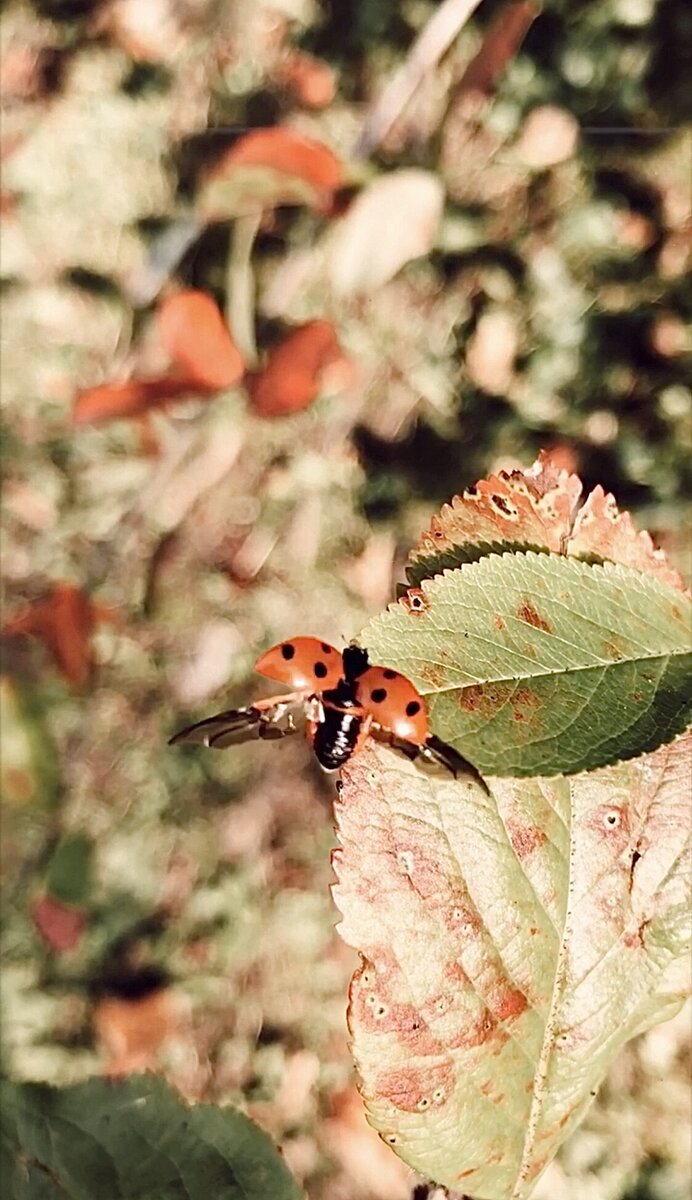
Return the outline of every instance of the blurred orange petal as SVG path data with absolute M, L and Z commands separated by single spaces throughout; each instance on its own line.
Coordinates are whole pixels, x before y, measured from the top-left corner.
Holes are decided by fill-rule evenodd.
M 90 640 L 95 622 L 95 610 L 90 599 L 80 588 L 68 583 L 56 583 L 45 597 L 36 601 L 5 624 L 3 631 L 7 636 L 32 635 L 42 640 L 51 653 L 60 671 L 72 686 L 79 689 L 88 682 L 92 667 Z
M 211 296 L 202 291 L 190 289 L 179 292 L 162 300 L 157 315 L 158 328 L 163 345 L 175 363 L 206 387 L 213 389 L 229 388 L 241 379 L 244 372 L 244 361 L 234 343 L 218 306 Z
M 348 363 L 331 324 L 323 320 L 314 320 L 295 329 L 273 348 L 263 369 L 248 381 L 248 389 L 253 409 L 261 417 L 273 417 L 287 415 L 309 407 L 317 397 L 324 384 L 326 372 L 333 375 L 335 366 Z
M 300 51 L 293 51 L 288 53 L 277 71 L 277 80 L 292 93 L 296 100 L 305 107 L 319 109 L 327 107 L 332 101 L 336 93 L 336 75 L 330 65 L 322 60 Z
M 82 909 L 65 903 L 47 893 L 35 900 L 31 908 L 31 917 L 38 932 L 48 948 L 58 953 L 71 950 L 78 945 L 86 925 L 86 914 Z
M 169 374 L 165 375 L 131 379 L 107 383 L 82 390 L 77 394 L 72 411 L 72 425 L 94 424 L 122 418 L 139 416 L 151 409 L 183 396 L 208 390 L 208 385 L 194 378 Z
M 342 165 L 333 153 L 323 144 L 300 135 L 285 127 L 271 127 L 251 131 L 237 141 L 216 165 L 216 171 L 242 165 L 269 166 L 288 175 L 298 175 L 318 190 L 336 190 L 344 184 L 344 177 Z
M 253 130 L 236 141 L 217 161 L 208 176 L 199 198 L 202 220 L 223 220 L 247 213 L 270 209 L 282 204 L 310 204 L 326 214 L 330 212 L 334 193 L 345 184 L 343 165 L 326 146 L 283 127 L 272 127 Z
M 139 999 L 126 999 L 113 996 L 102 999 L 94 1010 L 94 1022 L 98 1039 L 106 1056 L 105 1073 L 112 1075 L 121 1075 L 155 1068 L 158 1053 L 163 1044 L 179 1031 L 181 1022 L 180 1008 L 171 990 L 162 987 Z

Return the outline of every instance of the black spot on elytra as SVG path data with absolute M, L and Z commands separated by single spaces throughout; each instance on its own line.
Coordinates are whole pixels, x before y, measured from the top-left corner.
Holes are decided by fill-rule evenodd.
M 293 659 L 295 655 L 295 647 L 290 643 L 284 643 L 281 647 L 281 653 L 283 657 L 286 661 Z
M 330 654 L 333 652 L 333 648 L 329 644 L 321 643 L 321 648 L 325 654 Z
M 391 669 L 385 669 L 383 673 L 384 677 L 389 680 L 396 678 L 397 672 Z
M 328 673 L 328 669 L 326 664 L 322 661 L 318 661 L 314 663 L 313 670 L 315 676 L 320 679 L 325 678 Z
M 386 689 L 382 688 L 376 688 L 371 692 L 370 697 L 372 701 L 376 703 L 380 703 L 384 701 L 387 697 L 387 693 Z
M 420 711 L 421 707 L 420 702 L 414 700 L 408 703 L 405 710 L 407 716 L 412 717 L 416 715 Z

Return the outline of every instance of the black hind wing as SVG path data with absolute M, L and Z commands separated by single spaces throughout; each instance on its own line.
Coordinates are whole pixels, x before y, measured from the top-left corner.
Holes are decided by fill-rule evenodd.
M 476 767 L 459 753 L 454 747 L 440 739 L 436 735 L 430 734 L 423 748 L 424 756 L 445 766 L 455 777 L 464 775 L 473 777 L 487 793 L 490 790 Z
M 464 775 L 473 777 L 487 793 L 488 788 L 478 770 L 453 747 L 434 735 L 430 735 L 423 744 L 418 744 L 399 737 L 386 727 L 373 723 L 370 727 L 370 733 L 377 740 L 387 744 L 404 755 L 412 761 L 419 759 L 445 767 L 455 778 Z
M 304 723 L 304 704 L 279 701 L 274 705 L 252 706 L 235 710 L 227 710 L 189 726 L 176 733 L 169 741 L 169 745 L 187 744 L 200 745 L 216 749 L 221 749 L 259 739 L 276 740 L 297 732 Z

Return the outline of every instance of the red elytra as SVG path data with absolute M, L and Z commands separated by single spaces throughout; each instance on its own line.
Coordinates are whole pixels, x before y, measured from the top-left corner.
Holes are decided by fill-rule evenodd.
M 388 743 L 411 759 L 418 758 L 445 766 L 455 776 L 463 771 L 480 778 L 474 768 L 455 749 L 431 734 L 424 700 L 412 683 L 402 674 L 390 668 L 370 664 L 366 650 L 352 644 L 341 651 L 318 638 L 301 636 L 280 643 L 263 654 L 256 662 L 256 671 L 291 688 L 291 692 L 259 701 L 249 707 L 221 712 L 177 732 L 168 744 L 199 744 L 218 749 L 255 739 L 276 740 L 298 731 L 296 717 L 301 718 L 320 765 L 327 771 L 340 769 L 361 747 L 369 736 Z

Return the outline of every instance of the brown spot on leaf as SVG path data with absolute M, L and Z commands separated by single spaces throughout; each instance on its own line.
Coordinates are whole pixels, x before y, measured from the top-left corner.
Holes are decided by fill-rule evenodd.
M 524 993 L 518 989 L 513 989 L 509 988 L 500 998 L 495 1007 L 495 1012 L 498 1019 L 504 1022 L 516 1018 L 527 1009 L 527 999 Z
M 462 689 L 459 696 L 459 705 L 462 710 L 468 712 L 477 712 L 481 715 L 489 715 L 506 703 L 510 696 L 513 689 L 512 685 L 496 683 L 490 684 L 475 684 Z
M 485 1044 L 492 1039 L 497 1040 L 500 1045 L 505 1043 L 508 1038 L 507 1032 L 499 1028 L 495 1019 L 488 1009 L 484 1008 L 479 1016 L 474 1020 L 465 1020 L 460 1026 L 456 1033 L 452 1033 L 448 1040 L 448 1044 L 451 1049 L 474 1049 Z
M 644 944 L 643 939 L 643 934 L 644 924 L 636 929 L 625 931 L 623 935 L 623 943 L 626 948 L 641 950 Z
M 351 994 L 351 1020 L 370 1032 L 394 1033 L 401 1044 L 417 1055 L 437 1055 L 445 1048 L 434 1035 L 418 1008 L 410 1003 L 393 1003 L 389 1001 L 388 992 L 377 977 L 372 987 L 363 986 L 354 978 Z
M 437 895 L 443 882 L 443 872 L 438 857 L 434 854 L 428 853 L 424 847 L 414 838 L 404 834 L 395 849 L 396 860 L 400 873 L 404 873 L 410 880 L 412 886 L 419 895 L 425 898 Z
M 450 1096 L 454 1081 L 454 1071 L 451 1061 L 445 1060 L 437 1063 L 418 1067 L 403 1067 L 380 1072 L 374 1081 L 375 1091 L 388 1100 L 399 1109 L 409 1112 L 420 1111 L 441 1105 Z
M 495 627 L 500 631 L 504 630 L 506 628 L 506 624 L 503 618 L 499 614 L 495 614 L 493 619 Z
M 411 615 L 419 615 L 426 611 L 429 607 L 429 602 L 423 590 L 419 588 L 410 588 L 402 598 L 400 602 Z
M 469 983 L 469 977 L 458 959 L 452 959 L 445 964 L 444 969 L 444 975 L 450 982 L 461 985 L 465 988 Z
M 444 668 L 438 663 L 424 663 L 418 670 L 418 674 L 423 681 L 430 684 L 435 688 L 439 688 L 444 684 L 446 676 Z
M 518 516 L 518 509 L 507 498 L 497 494 L 490 495 L 490 502 L 493 507 L 500 511 L 502 515 L 511 520 L 516 520 Z
M 617 853 L 624 849 L 630 839 L 630 817 L 628 809 L 625 805 L 603 804 L 592 811 L 584 822 L 585 826 L 597 835 L 600 839 L 607 840 L 613 849 Z
M 509 817 L 506 823 L 512 845 L 519 859 L 524 860 L 536 849 L 545 843 L 547 839 L 545 832 L 537 826 L 529 823 L 525 823 Z
M 466 893 L 459 896 L 453 895 L 445 899 L 442 908 L 442 915 L 445 926 L 450 931 L 462 937 L 475 936 L 481 928 L 481 920 L 477 912 L 470 906 Z M 438 906 L 432 905 L 433 909 Z
M 606 657 L 615 661 L 621 661 L 625 656 L 620 640 L 614 636 L 610 639 L 603 642 L 603 647 Z
M 522 620 L 536 628 L 548 633 L 552 632 L 550 624 L 540 616 L 531 598 L 525 597 L 520 604 L 517 610 L 517 616 Z

